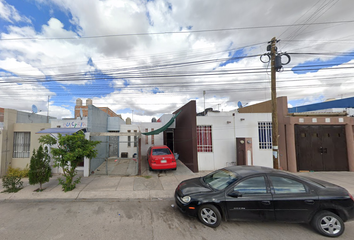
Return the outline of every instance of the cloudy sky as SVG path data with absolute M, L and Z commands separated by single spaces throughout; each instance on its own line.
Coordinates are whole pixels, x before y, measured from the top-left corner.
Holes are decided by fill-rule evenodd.
M 287 96 L 290 104 L 294 106 L 323 101 L 329 98 L 354 97 L 354 18 L 353 14 L 354 0 L 298 0 L 294 1 L 272 0 L 267 1 L 261 0 L 116 0 L 0 0 L 0 107 L 29 111 L 34 103 L 42 114 L 47 114 L 49 101 L 49 114 L 58 118 L 72 117 L 76 98 L 80 98 L 84 101 L 89 97 L 97 107 L 109 107 L 124 118 L 133 116 L 133 121 L 147 121 L 164 113 L 171 113 L 191 100 L 197 100 L 197 111 L 203 111 L 205 97 L 205 105 L 224 112 L 235 109 L 239 100 L 243 105 L 270 99 L 270 67 L 267 56 L 259 57 L 267 52 L 268 42 L 274 37 L 280 40 L 277 44 L 279 54 L 283 53 L 282 62 L 287 63 L 287 53 L 291 60 L 277 75 L 277 96 Z

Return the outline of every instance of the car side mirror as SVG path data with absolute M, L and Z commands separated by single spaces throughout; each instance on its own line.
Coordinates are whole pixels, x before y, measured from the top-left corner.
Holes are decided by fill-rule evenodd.
M 242 197 L 242 194 L 238 191 L 233 191 L 229 193 L 228 196 L 236 198 L 238 197 Z

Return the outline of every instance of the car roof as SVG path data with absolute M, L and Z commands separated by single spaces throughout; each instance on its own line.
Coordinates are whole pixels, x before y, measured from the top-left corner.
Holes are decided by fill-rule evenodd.
M 224 168 L 225 169 L 233 172 L 237 174 L 236 175 L 243 178 L 251 175 L 258 174 L 267 173 L 265 174 L 274 173 L 281 174 L 291 176 L 296 176 L 292 174 L 284 171 L 266 167 L 258 166 L 252 166 L 240 165 L 238 166 L 232 166 Z
M 162 148 L 169 148 L 165 145 L 160 145 L 158 146 L 154 146 L 150 147 L 153 149 Z

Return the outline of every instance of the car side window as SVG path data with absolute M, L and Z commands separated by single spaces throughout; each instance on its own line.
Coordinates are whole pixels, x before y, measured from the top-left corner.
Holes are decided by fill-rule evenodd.
M 239 193 L 246 194 L 263 194 L 267 193 L 267 189 L 265 181 L 265 178 L 262 176 L 257 176 L 259 177 L 254 177 L 244 180 L 239 183 L 234 187 L 234 191 L 238 191 Z
M 274 188 L 274 190 L 276 194 L 293 193 L 305 193 L 306 191 L 306 187 L 300 182 L 289 178 L 277 176 L 269 176 L 270 179 Z

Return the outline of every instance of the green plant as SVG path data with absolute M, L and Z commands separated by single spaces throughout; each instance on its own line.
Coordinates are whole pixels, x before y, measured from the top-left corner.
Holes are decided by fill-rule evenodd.
M 97 154 L 97 150 L 95 150 L 96 145 L 100 143 L 100 141 L 93 141 L 85 139 L 85 134 L 81 131 L 71 135 L 64 135 L 58 134 L 58 140 L 52 136 L 48 135 L 43 136 L 39 138 L 40 143 L 52 145 L 56 145 L 56 147 L 51 148 L 51 152 L 54 160 L 54 166 L 62 168 L 64 179 L 59 179 L 59 182 L 62 186 L 63 191 L 67 192 L 73 190 L 80 181 L 81 177 L 74 180 L 75 176 L 77 175 L 76 168 L 83 161 L 84 157 L 91 158 L 95 157 Z
M 37 151 L 33 150 L 33 154 L 30 161 L 29 175 L 29 182 L 32 186 L 38 183 L 40 184 L 39 192 L 43 190 L 42 185 L 43 183 L 48 182 L 52 174 L 51 175 L 50 161 L 50 157 L 48 153 L 48 148 L 46 147 L 43 149 L 42 145 L 40 145 Z
M 18 168 L 14 168 L 10 166 L 8 167 L 7 174 L 5 175 L 12 176 L 17 176 L 22 178 L 27 177 L 28 177 L 28 175 L 29 169 L 27 164 L 26 167 L 23 169 Z
M 20 176 L 6 175 L 2 178 L 3 187 L 7 190 L 2 191 L 5 192 L 17 192 L 23 188 L 23 183 Z

